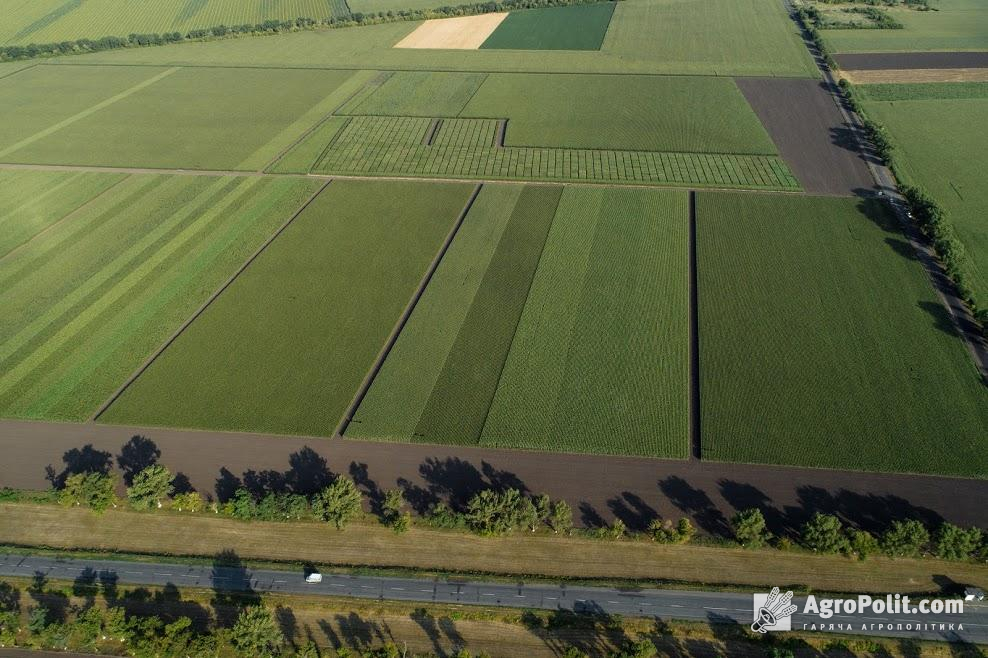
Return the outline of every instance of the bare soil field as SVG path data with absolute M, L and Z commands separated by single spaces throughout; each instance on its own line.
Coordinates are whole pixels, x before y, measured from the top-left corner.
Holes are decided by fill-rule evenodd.
M 850 127 L 845 122 L 825 83 L 815 80 L 776 78 L 736 78 L 735 81 L 767 130 L 779 151 L 805 190 L 810 194 L 831 195 L 851 195 L 860 190 L 873 188 L 874 184 L 863 155 L 859 152 Z
M 205 495 L 226 500 L 238 486 L 288 485 L 297 490 L 317 490 L 334 473 L 349 474 L 370 497 L 401 485 L 414 511 L 422 511 L 438 499 L 460 503 L 484 487 L 512 487 L 569 501 L 577 524 L 594 527 L 620 517 L 630 528 L 642 528 L 659 515 L 664 518 L 690 517 L 703 534 L 729 535 L 729 520 L 740 508 L 761 507 L 773 532 L 783 533 L 800 527 L 814 511 L 837 514 L 848 523 L 870 530 L 883 530 L 891 519 L 916 518 L 933 528 L 944 520 L 962 525 L 988 527 L 988 481 L 981 480 L 690 461 L 548 453 L 465 447 L 162 429 L 83 424 L 0 421 L 0 486 L 44 490 L 66 473 L 109 467 L 130 474 L 156 459 L 188 479 L 190 485 Z
M 508 15 L 508 13 L 491 13 L 485 14 L 444 19 L 431 19 L 426 21 L 396 44 L 394 48 L 425 49 L 461 49 L 474 50 L 479 48 Z
M 904 53 L 872 53 L 838 54 L 834 56 L 840 68 L 854 71 L 863 70 L 918 69 L 988 68 L 988 52 L 908 52 Z
M 988 68 L 930 68 L 925 69 L 881 69 L 841 70 L 838 75 L 854 84 L 909 83 L 957 82 L 983 82 L 988 81 Z

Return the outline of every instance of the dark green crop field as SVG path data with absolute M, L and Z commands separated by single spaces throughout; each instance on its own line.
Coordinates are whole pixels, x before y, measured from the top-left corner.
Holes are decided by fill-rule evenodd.
M 988 477 L 988 452 L 983 448 L 988 421 L 988 393 L 969 356 L 895 221 L 877 201 L 786 196 L 700 193 L 697 210 L 700 343 L 703 455 L 707 459 L 882 471 L 906 471 Z
M 514 11 L 500 24 L 482 45 L 482 49 L 548 50 L 596 50 L 600 49 L 615 7 L 614 1 L 596 4 L 577 5 Z
M 353 437 L 566 451 L 685 457 L 688 445 L 688 381 L 686 233 L 685 194 L 671 192 L 565 188 L 527 187 L 486 185 L 347 431 Z
M 472 191 L 470 185 L 339 181 L 330 184 L 303 212 L 125 392 L 99 420 L 110 422 L 316 435 L 331 435 Z

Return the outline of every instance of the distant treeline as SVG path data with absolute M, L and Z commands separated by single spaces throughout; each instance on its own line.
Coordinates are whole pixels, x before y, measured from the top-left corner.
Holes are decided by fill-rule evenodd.
M 423 10 L 404 10 L 369 13 L 354 12 L 347 16 L 316 19 L 304 17 L 284 21 L 268 20 L 260 23 L 229 26 L 224 25 L 181 32 L 134 34 L 124 37 L 108 36 L 96 39 L 83 38 L 78 40 L 37 44 L 0 46 L 0 61 L 7 61 L 90 53 L 126 48 L 155 46 L 192 41 L 204 41 L 243 36 L 254 36 L 330 28 L 348 27 L 404 21 L 413 21 L 535 8 L 584 4 L 597 4 L 601 0 L 502 0 Z
M 874 6 L 847 8 L 846 12 L 863 16 L 866 21 L 859 21 L 852 18 L 847 20 L 840 20 L 821 12 L 814 6 L 806 6 L 803 11 L 816 28 L 821 29 L 901 29 L 905 27 L 885 10 Z
M 931 0 L 814 0 L 826 4 L 845 4 L 849 2 L 856 2 L 874 7 L 881 6 L 904 6 L 921 11 L 925 11 L 935 9 L 931 5 Z

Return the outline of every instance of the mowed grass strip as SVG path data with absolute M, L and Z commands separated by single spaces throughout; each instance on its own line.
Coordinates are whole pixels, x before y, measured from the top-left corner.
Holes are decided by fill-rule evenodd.
M 703 457 L 711 460 L 773 463 L 816 467 L 988 477 L 988 453 L 984 445 L 988 416 L 988 392 L 915 256 L 886 207 L 877 200 L 699 193 L 697 209 L 700 349 Z
M 436 72 L 400 71 L 395 73 L 372 94 L 359 103 L 346 109 L 346 114 L 431 117 L 457 117 L 488 75 L 483 73 Z
M 69 221 L 59 223 L 0 262 L 0 358 L 0 415 L 8 417 L 84 420 L 214 291 L 273 230 L 315 189 L 315 181 L 133 175 L 79 210 Z M 111 174 L 103 185 L 120 177 Z
M 483 445 L 558 451 L 685 458 L 688 452 L 688 387 L 689 381 L 687 229 L 686 194 L 678 191 L 571 188 L 564 191 L 480 440 Z
M 329 185 L 261 255 L 160 356 L 101 417 L 101 421 L 168 426 L 313 435 L 331 435 L 470 194 L 470 185 L 399 182 L 336 181 Z
M 604 39 L 616 2 L 543 8 L 513 11 L 507 17 L 481 45 L 481 49 L 552 50 L 598 50 Z
M 309 173 L 327 147 L 332 144 L 336 136 L 346 125 L 350 121 L 350 117 L 331 116 L 317 126 L 313 131 L 265 170 L 272 173 Z
M 15 162 L 134 167 L 251 170 L 261 168 L 343 100 L 332 95 L 354 72 L 344 71 L 184 68 L 61 128 L 10 152 L 4 159 Z M 19 101 L 11 119 L 15 124 L 30 121 L 23 116 L 33 114 L 40 105 L 50 105 L 51 95 L 69 94 L 76 83 L 65 79 L 74 75 L 90 76 L 86 66 L 39 66 L 46 92 L 29 95 L 30 102 Z M 5 81 L 14 93 L 33 80 L 29 71 L 0 82 L 0 98 Z M 133 67 L 147 79 L 152 75 L 146 67 Z M 94 79 L 93 85 L 107 89 L 107 83 Z M 128 67 L 114 67 L 128 72 Z
M 528 186 L 521 192 L 450 350 L 415 429 L 415 438 L 434 443 L 473 444 L 478 442 L 533 279 L 563 187 L 553 186 Z
M 463 110 L 462 117 L 508 118 L 505 145 L 590 149 L 749 154 L 776 154 L 777 150 L 768 134 L 731 78 L 675 76 L 505 74 L 491 74 Z
M 405 441 L 417 440 L 415 430 L 473 302 L 489 265 L 523 189 L 522 185 L 488 184 L 483 187 L 442 260 L 347 430 L 347 436 Z
M 124 175 L 90 173 L 84 172 L 50 172 L 9 170 L 0 172 L 0 261 L 12 251 L 62 219 L 87 202 L 123 179 Z

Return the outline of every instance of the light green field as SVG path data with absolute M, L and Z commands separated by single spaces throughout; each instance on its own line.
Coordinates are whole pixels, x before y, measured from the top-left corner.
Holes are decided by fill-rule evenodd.
M 481 45 L 481 49 L 556 50 L 599 50 L 605 35 L 615 7 L 615 2 L 601 2 L 593 4 L 583 4 L 512 11 Z
M 67 220 L 60 223 L 0 261 L 0 396 L 0 417 L 85 420 L 315 189 L 315 182 L 293 179 L 230 178 L 134 175 L 119 183 Z M 92 193 L 119 179 L 115 174 L 100 182 L 88 173 Z M 45 181 L 51 181 L 51 174 L 29 172 Z M 5 187 L 0 196 L 9 198 Z
M 931 4 L 937 11 L 917 11 L 900 7 L 885 8 L 895 19 L 904 25 L 904 29 L 890 30 L 859 29 L 853 30 L 823 30 L 825 42 L 837 53 L 915 51 L 965 51 L 988 50 L 988 4 L 981 0 L 937 0 Z
M 688 291 L 686 249 L 686 196 L 678 192 L 575 188 L 545 188 L 486 185 L 346 432 L 349 436 L 402 441 L 685 458 L 688 445 Z
M 687 206 L 684 192 L 567 188 L 560 203 L 481 436 L 481 445 L 557 451 L 686 458 L 689 449 Z
M 187 32 L 191 29 L 259 23 L 268 20 L 293 20 L 300 17 L 319 19 L 349 14 L 344 0 L 281 0 L 274 2 L 259 0 L 156 0 L 152 2 L 122 2 L 114 0 L 13 0 L 4 4 L 5 19 L 0 25 L 0 45 L 59 42 L 84 38 L 94 39 L 106 36 L 125 37 L 132 33 Z
M 783 190 L 799 190 L 799 184 L 782 159 L 776 156 L 514 147 L 494 147 L 498 122 L 493 119 L 444 119 L 430 146 L 423 143 L 433 121 L 427 118 L 358 116 L 353 118 L 332 140 L 313 167 L 313 172 L 331 174 L 515 180 L 537 180 L 559 182 L 579 182 L 584 181 L 660 185 L 735 187 Z
M 470 185 L 335 181 L 261 254 L 101 417 L 100 421 L 313 435 L 331 435 L 472 191 Z
M 431 117 L 457 117 L 488 75 L 481 73 L 417 72 L 396 72 L 371 95 L 347 104 L 340 112 L 344 114 Z
M 463 117 L 508 118 L 505 145 L 627 150 L 750 154 L 777 154 L 775 146 L 734 82 L 727 78 L 673 76 L 501 74 L 491 74 L 463 110 Z
M 869 84 L 854 86 L 854 94 L 861 101 L 896 101 L 907 100 L 911 101 L 928 100 L 975 99 L 988 99 L 988 82 L 944 82 L 940 83 Z
M 916 185 L 927 191 L 946 211 L 970 257 L 972 269 L 968 273 L 977 299 L 988 304 L 988 187 L 985 173 L 988 167 L 988 98 L 878 102 L 865 102 L 866 113 L 889 130 L 895 148 L 894 155 L 897 173 L 906 183 Z
M 284 66 L 394 70 L 613 73 L 647 73 L 819 77 L 819 73 L 782 6 L 777 0 L 622 0 L 615 11 L 600 51 L 519 51 L 487 49 L 453 51 L 396 49 L 392 46 L 419 26 L 420 22 L 401 22 L 371 26 L 168 46 L 99 53 L 72 61 L 123 62 L 163 65 L 244 65 L 271 67 Z
M 988 392 L 914 254 L 889 213 L 877 201 L 787 196 L 699 193 L 697 211 L 697 234 L 703 455 L 707 459 L 882 471 L 900 471 L 988 477 L 988 453 L 984 445 L 988 416 Z
M 92 199 L 123 179 L 123 175 L 68 172 L 1 171 L 0 176 L 0 264 L 12 252 L 54 225 L 70 216 Z
M 0 158 L 14 162 L 194 169 L 260 169 L 290 146 L 301 134 L 347 99 L 341 87 L 353 72 L 335 71 L 191 68 L 181 69 L 113 68 L 112 76 L 135 76 L 140 81 L 114 96 L 113 89 L 99 78 L 107 69 L 74 66 L 70 67 L 41 66 L 0 82 L 0 92 L 19 98 L 13 122 L 32 124 L 19 142 L 0 150 Z M 56 124 L 54 116 L 42 123 L 34 115 L 45 115 L 53 94 L 70 94 L 79 84 L 72 76 L 88 80 L 101 92 L 89 91 L 88 105 Z

